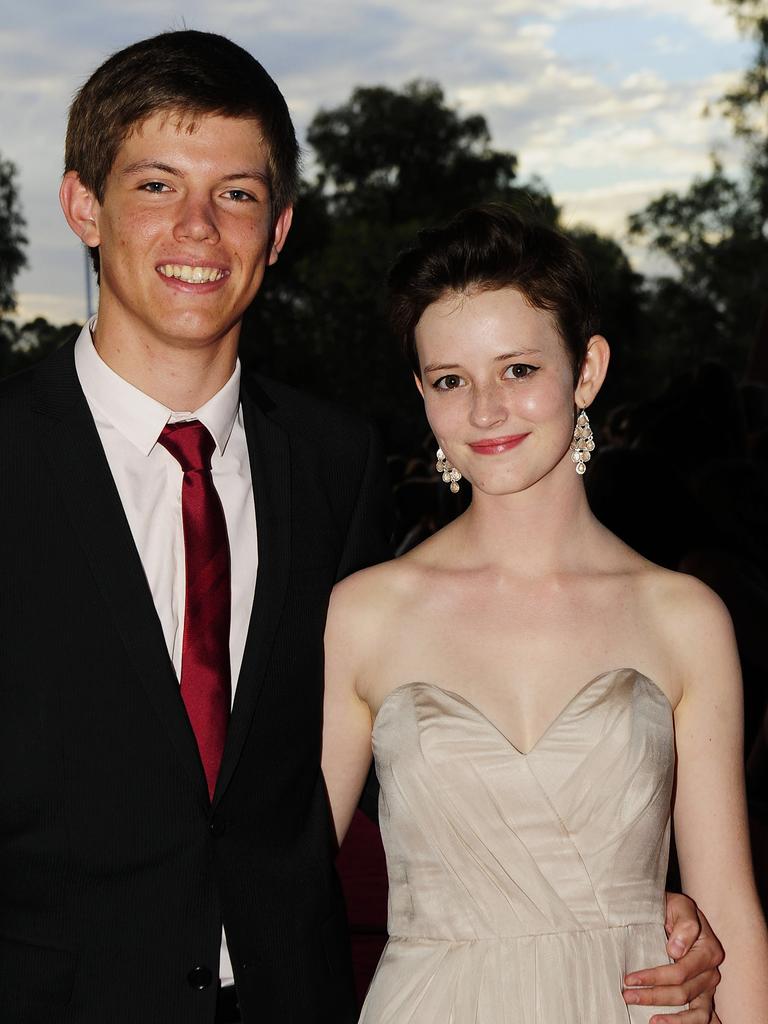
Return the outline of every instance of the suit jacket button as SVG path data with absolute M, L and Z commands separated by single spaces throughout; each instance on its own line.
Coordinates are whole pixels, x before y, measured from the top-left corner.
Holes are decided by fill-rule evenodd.
M 187 981 L 191 988 L 198 990 L 202 990 L 208 988 L 211 984 L 213 980 L 212 972 L 205 965 L 195 965 L 189 972 L 187 976 Z
M 224 834 L 226 827 L 226 821 L 222 816 L 217 816 L 210 821 L 209 826 L 209 830 L 214 837 L 219 837 Z

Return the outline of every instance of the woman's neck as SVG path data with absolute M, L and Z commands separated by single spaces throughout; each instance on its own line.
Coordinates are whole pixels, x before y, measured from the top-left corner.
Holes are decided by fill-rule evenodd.
M 591 512 L 582 482 L 570 465 L 562 464 L 545 478 L 523 491 L 506 495 L 491 495 L 476 491 L 470 508 L 454 525 L 453 541 L 460 562 L 479 567 L 486 565 L 521 576 L 531 577 L 582 571 L 588 558 L 592 560 L 596 552 L 589 550 L 602 538 L 604 544 L 607 533 Z

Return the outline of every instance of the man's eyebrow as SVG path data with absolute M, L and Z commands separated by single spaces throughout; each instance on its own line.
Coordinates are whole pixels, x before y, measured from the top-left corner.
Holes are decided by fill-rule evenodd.
M 136 161 L 122 169 L 121 174 L 125 176 L 146 171 L 156 171 L 176 177 L 184 178 L 185 174 L 182 170 L 159 161 L 149 159 Z M 226 182 L 247 179 L 256 180 L 268 184 L 269 180 L 268 175 L 263 171 L 257 168 L 247 168 L 223 176 L 220 180 Z
M 183 173 L 178 169 L 159 161 L 151 160 L 142 160 L 131 163 L 121 170 L 121 175 L 127 175 L 143 171 L 153 170 L 179 177 L 183 177 Z
M 225 182 L 244 179 L 253 179 L 268 184 L 269 182 L 269 177 L 267 173 L 258 169 L 249 169 L 240 171 L 223 176 L 221 180 Z

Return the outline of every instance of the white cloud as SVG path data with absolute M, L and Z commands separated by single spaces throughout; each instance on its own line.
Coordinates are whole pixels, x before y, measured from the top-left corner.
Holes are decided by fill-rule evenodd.
M 634 13 L 650 16 L 655 15 L 675 16 L 694 27 L 704 32 L 717 42 L 736 38 L 738 33 L 733 19 L 724 7 L 713 0 L 548 0 L 546 12 L 554 17 L 560 17 L 581 12 L 613 12 L 623 15 Z M 532 4 L 520 4 L 525 7 L 538 7 Z
M 644 74 L 627 78 L 618 89 L 612 89 L 595 79 L 586 79 L 582 73 L 570 74 L 567 69 L 557 68 L 551 74 L 513 90 L 488 89 L 482 96 L 476 89 L 471 98 L 490 112 L 497 142 L 513 136 L 521 156 L 521 168 L 548 179 L 567 169 L 593 170 L 598 178 L 610 167 L 631 179 L 641 170 L 656 173 L 660 167 L 671 177 L 694 173 L 703 166 L 711 149 L 733 149 L 729 127 L 716 117 L 702 118 L 702 112 L 707 103 L 722 93 L 733 77 L 717 75 L 701 82 L 669 84 L 655 77 L 652 82 Z
M 685 53 L 689 47 L 688 42 L 684 39 L 678 38 L 674 38 L 666 34 L 661 34 L 653 40 L 654 47 L 658 53 L 666 55 L 677 55 Z
M 528 23 L 521 26 L 518 32 L 520 38 L 528 40 L 540 44 L 548 42 L 554 34 L 556 28 L 553 24 L 545 22 L 540 22 L 536 23 Z
M 654 197 L 667 190 L 684 189 L 690 181 L 685 175 L 675 177 L 659 176 L 655 178 L 623 181 L 611 186 L 578 190 L 565 190 L 558 192 L 557 199 L 563 206 L 563 219 L 566 226 L 588 225 L 623 240 L 626 235 L 628 215 L 645 207 Z

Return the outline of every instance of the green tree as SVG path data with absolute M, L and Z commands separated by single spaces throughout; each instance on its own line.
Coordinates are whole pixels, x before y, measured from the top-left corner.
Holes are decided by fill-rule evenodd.
M 646 240 L 652 248 L 664 254 L 674 266 L 677 273 L 661 277 L 652 284 L 649 297 L 651 315 L 679 365 L 709 357 L 725 359 L 743 369 L 753 341 L 758 314 L 768 287 L 768 242 L 762 229 L 767 219 L 761 179 L 750 169 L 744 181 L 730 179 L 716 161 L 709 176 L 696 179 L 685 193 L 666 192 L 629 220 L 631 233 Z
M 18 273 L 26 264 L 24 249 L 26 245 L 25 225 L 16 184 L 16 169 L 13 163 L 0 157 L 0 314 L 15 310 L 15 295 L 13 289 L 13 283 Z
M 729 8 L 742 32 L 754 39 L 755 49 L 752 61 L 738 85 L 724 96 L 721 103 L 734 125 L 735 130 L 739 135 L 762 142 L 763 147 L 768 137 L 768 5 L 765 0 L 719 0 Z
M 521 190 L 516 183 L 517 159 L 514 154 L 492 148 L 490 132 L 485 118 L 478 114 L 463 116 L 446 105 L 443 91 L 436 82 L 419 80 L 409 83 L 399 92 L 383 86 L 355 88 L 348 102 L 331 110 L 320 110 L 309 127 L 307 138 L 319 165 L 318 183 L 329 193 L 333 212 L 358 213 L 395 223 L 440 219 L 480 199 L 519 200 Z M 555 208 L 543 190 L 537 198 L 549 205 L 545 212 L 554 217 Z
M 25 224 L 16 183 L 16 168 L 12 162 L 0 158 L 0 377 L 13 373 L 35 362 L 73 336 L 79 328 L 80 324 L 55 325 L 40 317 L 21 325 L 1 314 L 14 312 L 16 305 L 13 283 L 18 273 L 27 263 L 25 252 L 27 242 Z
M 733 124 L 734 131 L 744 142 L 746 159 L 742 175 L 731 179 L 716 158 L 708 175 L 697 178 L 685 193 L 666 192 L 630 219 L 630 233 L 669 259 L 674 271 L 651 282 L 648 293 L 648 314 L 666 344 L 669 370 L 678 370 L 705 357 L 717 357 L 740 371 L 758 360 L 757 352 L 768 346 L 768 338 L 762 338 L 757 329 L 768 288 L 768 60 L 768 3 L 764 0 L 723 0 L 737 19 L 741 29 L 755 40 L 754 58 L 738 85 L 722 98 L 721 105 Z
M 36 362 L 45 355 L 76 335 L 82 325 L 78 323 L 71 323 L 64 325 L 51 324 L 44 317 L 38 317 L 20 326 L 8 319 L 0 320 L 0 377 L 16 372 Z
M 22 214 L 16 182 L 16 169 L 13 163 L 0 157 L 0 376 L 7 374 L 15 363 L 13 353 L 18 337 L 18 330 L 14 322 L 3 315 L 14 311 L 16 307 L 14 284 L 17 274 L 26 264 L 25 248 L 27 241 L 25 234 L 25 222 Z
M 574 227 L 567 232 L 583 253 L 590 265 L 597 288 L 601 313 L 600 331 L 609 339 L 611 347 L 611 369 L 595 406 L 599 419 L 601 414 L 621 402 L 646 395 L 656 373 L 645 310 L 644 277 L 633 269 L 624 251 L 615 240 L 602 236 L 590 227 Z

